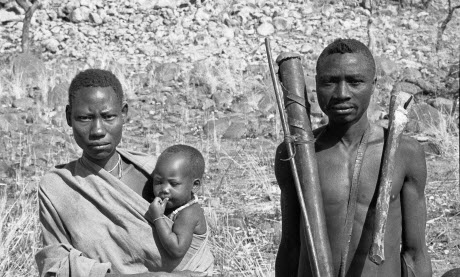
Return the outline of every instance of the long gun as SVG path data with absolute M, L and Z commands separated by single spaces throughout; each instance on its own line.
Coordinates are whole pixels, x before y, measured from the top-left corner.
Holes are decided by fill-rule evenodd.
M 408 121 L 408 112 L 412 98 L 410 94 L 404 92 L 400 92 L 400 85 L 398 81 L 392 90 L 390 98 L 389 118 L 388 135 L 384 147 L 383 160 L 381 168 L 381 173 L 379 185 L 379 190 L 376 208 L 376 212 L 374 225 L 373 240 L 369 254 L 369 259 L 376 264 L 379 265 L 383 263 L 385 259 L 384 250 L 384 241 L 386 225 L 388 214 L 391 193 L 396 151 L 397 151 L 402 133 Z
M 309 111 L 309 105 L 306 95 L 306 89 L 304 76 L 299 54 L 283 53 L 276 59 L 279 66 L 279 76 L 283 87 L 284 97 L 284 107 L 282 101 L 277 77 L 274 69 L 269 39 L 265 38 L 265 43 L 269 66 L 274 88 L 287 150 L 293 178 L 300 206 L 303 226 L 305 233 L 310 266 L 315 277 L 333 277 L 334 273 L 331 250 L 327 232 L 325 218 L 314 145 L 314 137 L 311 126 Z

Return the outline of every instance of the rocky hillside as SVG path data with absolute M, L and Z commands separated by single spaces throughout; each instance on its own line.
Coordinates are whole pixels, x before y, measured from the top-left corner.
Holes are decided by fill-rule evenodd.
M 134 107 L 131 119 L 165 134 L 177 131 L 178 126 L 184 126 L 187 133 L 210 133 L 227 138 L 278 136 L 279 130 L 274 123 L 277 119 L 263 40 L 267 36 L 272 37 L 272 47 L 275 55 L 285 50 L 302 53 L 307 86 L 313 106 L 314 123 L 318 125 L 328 121 L 315 103 L 314 66 L 320 51 L 336 37 L 354 37 L 368 44 L 369 36 L 379 70 L 378 90 L 370 111 L 372 119 L 384 125 L 389 94 L 398 76 L 405 79 L 401 89 L 417 97 L 408 131 L 419 134 L 434 125 L 438 127 L 455 108 L 455 97 L 458 93 L 458 30 L 460 21 L 456 13 L 443 33 L 440 51 L 435 51 L 437 27 L 447 15 L 447 2 L 434 0 L 427 8 L 416 2 L 402 10 L 394 3 L 381 4 L 370 11 L 359 6 L 356 1 L 281 1 L 259 0 L 237 1 L 133 0 L 124 1 L 106 0 L 42 1 L 41 7 L 34 13 L 30 34 L 34 55 L 19 55 L 23 11 L 13 0 L 0 0 L 0 52 L 5 63 L 13 66 L 13 71 L 3 68 L 2 77 L 16 80 L 16 84 L 2 81 L 0 126 L 2 130 L 37 120 L 62 126 L 62 112 L 57 112 L 66 102 L 66 88 L 75 72 L 88 67 L 103 67 L 112 69 L 118 74 Z M 162 119 L 162 127 L 142 121 L 145 117 L 157 120 Z M 458 131 L 458 112 L 456 121 L 450 122 Z

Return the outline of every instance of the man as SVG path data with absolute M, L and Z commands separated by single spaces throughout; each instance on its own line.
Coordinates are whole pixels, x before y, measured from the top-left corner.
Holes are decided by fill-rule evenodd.
M 116 148 L 121 141 L 123 123 L 128 111 L 128 106 L 123 100 L 123 91 L 119 81 L 110 71 L 90 69 L 79 73 L 72 81 L 69 90 L 69 104 L 66 108 L 66 117 L 68 125 L 72 127 L 74 139 L 84 152 L 81 158 L 64 165 L 58 166 L 43 177 L 39 187 L 39 211 L 44 247 L 36 256 L 40 276 L 70 276 L 74 277 L 125 276 L 188 276 L 192 274 L 170 274 L 154 271 L 164 271 L 171 272 L 183 260 L 170 257 L 162 246 L 151 224 L 146 220 L 145 215 L 153 198 L 153 188 L 150 175 L 154 168 L 156 160 L 151 156 Z
M 318 59 L 316 69 L 316 83 L 318 102 L 322 110 L 329 117 L 329 124 L 314 131 L 316 140 L 315 146 L 328 235 L 331 245 L 333 265 L 336 274 L 343 271 L 349 276 L 431 276 L 431 265 L 425 241 L 425 229 L 426 207 L 424 195 L 426 180 L 426 165 L 423 150 L 416 140 L 403 136 L 396 157 L 388 218 L 385 236 L 385 262 L 379 266 L 369 261 L 368 254 L 371 246 L 376 202 L 378 191 L 377 187 L 383 150 L 384 139 L 387 135 L 387 130 L 370 123 L 367 116 L 367 110 L 376 82 L 376 71 L 374 59 L 368 48 L 359 41 L 352 39 L 338 39 L 324 49 Z M 275 174 L 281 190 L 282 228 L 283 233 L 276 262 L 276 276 L 312 276 L 304 235 L 300 222 L 300 210 L 284 143 L 277 148 L 275 163 Z M 345 262 L 341 261 L 347 243 L 344 237 L 349 196 L 354 174 L 359 170 L 358 190 L 355 214 L 351 221 L 352 230 L 348 254 Z M 357 160 L 358 147 L 364 154 L 362 160 Z

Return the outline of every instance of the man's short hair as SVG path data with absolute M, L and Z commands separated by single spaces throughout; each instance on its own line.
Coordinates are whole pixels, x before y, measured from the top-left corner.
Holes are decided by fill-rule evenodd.
M 178 154 L 185 155 L 188 160 L 189 164 L 189 168 L 188 172 L 193 175 L 193 178 L 197 178 L 201 179 L 204 173 L 205 166 L 205 162 L 203 156 L 200 151 L 193 147 L 186 145 L 178 144 L 169 147 L 164 150 L 161 154 L 159 158 L 164 157 L 172 156 Z
M 87 69 L 87 70 L 79 72 L 73 79 L 70 85 L 69 90 L 69 104 L 72 108 L 72 102 L 76 92 L 82 88 L 89 87 L 112 87 L 118 98 L 121 104 L 123 100 L 123 90 L 120 82 L 116 76 L 111 72 L 107 70 L 97 69 Z
M 362 54 L 365 58 L 366 62 L 370 64 L 373 70 L 373 75 L 375 75 L 376 66 L 375 65 L 375 61 L 368 47 L 361 42 L 355 39 L 345 39 L 339 38 L 335 40 L 324 49 L 318 58 L 316 66 L 316 71 L 318 72 L 319 67 L 326 57 L 338 53 L 338 54 L 353 53 L 357 53 Z

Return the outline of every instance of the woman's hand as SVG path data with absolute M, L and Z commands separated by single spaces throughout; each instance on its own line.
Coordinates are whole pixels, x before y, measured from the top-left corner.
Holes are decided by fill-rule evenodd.
M 162 199 L 159 197 L 155 197 L 155 198 L 149 207 L 149 212 L 151 215 L 153 220 L 163 216 L 165 211 L 167 202 L 168 202 L 169 198 Z

